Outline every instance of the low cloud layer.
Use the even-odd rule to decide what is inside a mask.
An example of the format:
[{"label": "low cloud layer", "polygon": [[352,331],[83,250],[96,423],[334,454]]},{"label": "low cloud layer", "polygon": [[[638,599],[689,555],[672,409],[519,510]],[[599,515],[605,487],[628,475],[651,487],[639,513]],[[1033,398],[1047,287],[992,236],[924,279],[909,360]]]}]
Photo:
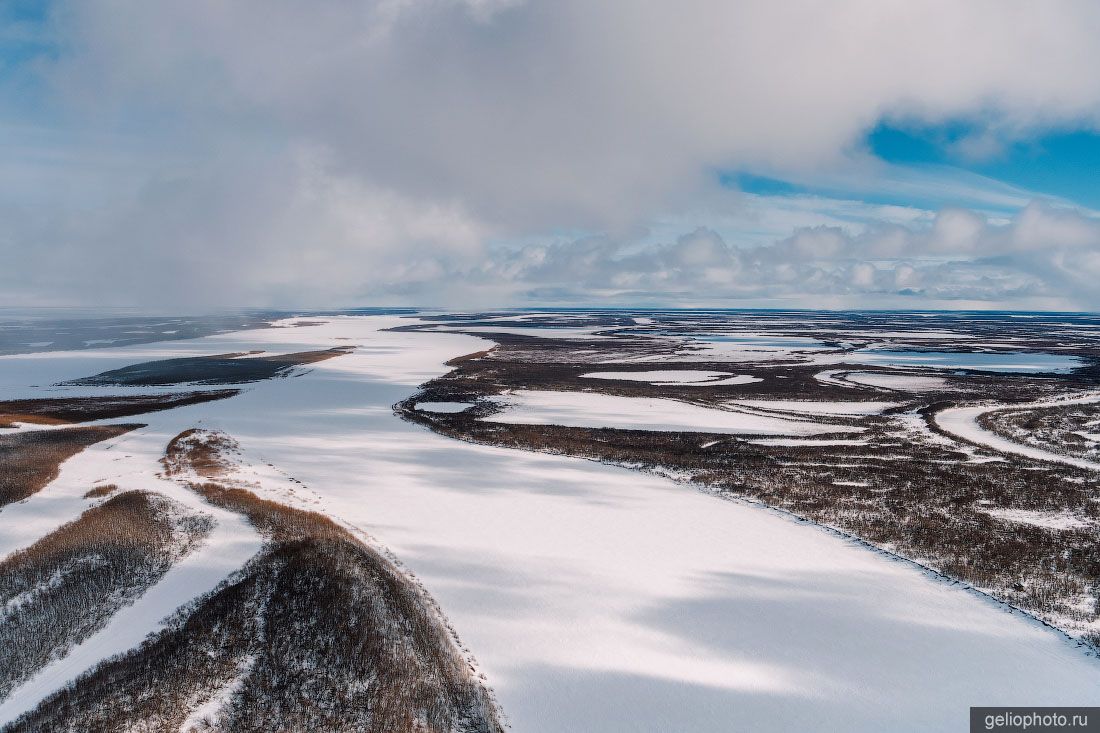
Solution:
[{"label": "low cloud layer", "polygon": [[531,303],[599,300],[604,302],[684,305],[771,304],[848,308],[873,307],[928,307],[952,305],[1084,309],[1098,306],[1096,282],[1100,281],[1100,222],[1074,211],[1033,204],[1008,223],[992,223],[970,210],[944,209],[928,224],[873,226],[856,235],[840,227],[805,228],[774,244],[745,248],[728,242],[711,229],[700,228],[671,242],[642,249],[602,236],[499,252],[476,268],[453,275],[485,287],[504,284],[511,298]]},{"label": "low cloud layer", "polygon": [[[959,211],[941,211],[933,228],[798,231],[764,248],[714,238],[702,214],[681,240],[639,249],[637,233],[670,212],[682,218],[715,193],[718,170],[752,169],[808,177],[826,173],[858,177],[875,166],[860,145],[867,131],[882,120],[977,123],[981,137],[958,144],[979,151],[1050,128],[1100,128],[1100,7],[1092,2],[900,2],[586,2],[579,0],[276,0],[135,2],[124,0],[54,0],[46,20],[27,31],[44,51],[21,59],[1,75],[0,284],[10,303],[335,305],[390,300],[472,302],[570,294],[577,301],[830,297],[907,293],[910,299],[1058,298],[1093,306],[1095,297],[1077,287],[1078,272],[1093,272],[1097,240],[1088,217],[1033,208],[1005,227]],[[567,244],[519,246],[560,231],[596,232]],[[737,198],[726,195],[720,216],[737,215]]]}]

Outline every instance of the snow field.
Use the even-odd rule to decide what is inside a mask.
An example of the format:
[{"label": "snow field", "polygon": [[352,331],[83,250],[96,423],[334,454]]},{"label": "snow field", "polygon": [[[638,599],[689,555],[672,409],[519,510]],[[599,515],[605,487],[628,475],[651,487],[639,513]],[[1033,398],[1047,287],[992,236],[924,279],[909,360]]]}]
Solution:
[{"label": "snow field", "polygon": [[512,424],[548,424],[594,428],[607,427],[663,431],[714,432],[749,435],[806,435],[861,432],[862,428],[759,414],[737,409],[718,410],[669,399],[624,397],[594,393],[532,390],[518,390],[490,400],[506,408],[501,412],[483,419],[493,422]]},{"label": "snow field", "polygon": [[762,381],[762,379],[749,375],[739,375],[726,372],[720,372],[696,370],[652,370],[637,372],[595,372],[579,375],[583,378],[648,382],[660,386],[707,386],[748,384]]}]

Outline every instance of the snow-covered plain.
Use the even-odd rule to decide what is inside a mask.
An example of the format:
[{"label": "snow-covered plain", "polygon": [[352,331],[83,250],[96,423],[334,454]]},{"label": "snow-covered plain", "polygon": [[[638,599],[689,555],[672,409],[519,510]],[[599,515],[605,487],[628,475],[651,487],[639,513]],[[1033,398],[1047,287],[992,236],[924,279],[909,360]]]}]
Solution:
[{"label": "snow-covered plain", "polygon": [[652,370],[648,371],[624,372],[593,372],[579,375],[583,378],[613,380],[640,381],[662,386],[710,386],[748,384],[762,381],[761,378],[750,375],[698,370]]},{"label": "snow-covered plain", "polygon": [[[487,347],[473,336],[379,331],[403,321],[385,317],[335,318],[311,328],[260,330],[196,340],[185,347],[214,353],[255,348],[289,351],[328,345],[363,344],[355,353],[314,365],[305,376],[251,385],[240,397],[145,416],[150,428],[128,438],[161,447],[174,433],[196,425],[229,432],[258,465],[275,464],[315,506],[363,531],[390,550],[431,592],[481,665],[515,731],[918,731],[963,729],[970,705],[1100,705],[1100,665],[1058,634],[1019,613],[836,535],[757,506],[722,500],[660,477],[577,459],[455,442],[394,417],[390,406],[409,396],[420,382],[447,371],[445,360]],[[106,458],[95,447],[69,461],[64,473],[108,478],[123,472],[128,455],[142,457],[127,487],[149,471],[143,444]],[[35,701],[18,695],[5,706],[5,717]],[[9,507],[0,513],[0,537],[13,527]],[[95,371],[73,361],[68,368],[80,377]],[[57,488],[53,485],[37,496],[44,509]],[[0,358],[0,380],[12,376]],[[59,513],[79,510],[61,501]]]},{"label": "snow-covered plain", "polygon": [[[759,382],[764,380],[761,378],[743,374],[738,374],[725,378],[703,383],[692,383],[692,386],[718,386],[741,385]],[[670,386],[670,383],[656,383],[660,386]]]},{"label": "snow-covered plain", "polygon": [[902,367],[922,367],[946,370],[973,370],[1000,373],[1066,373],[1085,365],[1081,359],[1062,354],[1024,352],[965,352],[912,350],[908,351],[893,347],[863,349],[841,356],[840,361],[871,366]]},{"label": "snow-covered plain", "polygon": [[685,362],[700,361],[712,362],[807,361],[814,352],[830,350],[827,345],[814,339],[779,335],[748,332],[730,334],[694,335],[676,334],[675,338],[683,342],[682,350],[671,356],[661,356],[662,360]]},{"label": "snow-covered plain", "polygon": [[417,403],[416,409],[429,412],[444,413],[455,413],[462,412],[474,406],[470,403],[446,401],[425,401]]},{"label": "snow-covered plain", "polygon": [[1069,530],[1089,527],[1093,524],[1069,512],[1046,512],[1033,510],[1015,509],[999,509],[991,508],[981,510],[986,514],[1010,523],[1022,524],[1056,530]]},{"label": "snow-covered plain", "polygon": [[738,400],[727,403],[732,406],[736,406],[788,413],[807,416],[862,416],[878,414],[892,407],[896,407],[901,403],[877,401],[852,401],[768,400]]},{"label": "snow-covered plain", "polygon": [[490,400],[507,408],[484,419],[488,421],[511,424],[554,425],[595,428],[614,427],[644,430],[685,432],[712,432],[748,435],[812,435],[830,433],[861,432],[862,428],[759,414],[739,409],[713,409],[674,400],[658,398],[624,397],[596,393],[535,390],[518,390]]},{"label": "snow-covered plain", "polygon": [[858,384],[894,390],[917,392],[929,391],[943,388],[946,384],[945,378],[905,374],[892,374],[869,372],[850,372],[845,375],[845,380]]},{"label": "snow-covered plain", "polygon": [[608,338],[596,332],[609,330],[607,326],[593,327],[537,326],[495,326],[465,325],[459,322],[437,324],[428,330],[493,334],[493,333],[526,336],[543,338],[590,339],[597,339]]},{"label": "snow-covered plain", "polygon": [[856,439],[840,439],[764,438],[747,440],[750,444],[766,446],[807,447],[850,446],[868,445],[868,441]]}]

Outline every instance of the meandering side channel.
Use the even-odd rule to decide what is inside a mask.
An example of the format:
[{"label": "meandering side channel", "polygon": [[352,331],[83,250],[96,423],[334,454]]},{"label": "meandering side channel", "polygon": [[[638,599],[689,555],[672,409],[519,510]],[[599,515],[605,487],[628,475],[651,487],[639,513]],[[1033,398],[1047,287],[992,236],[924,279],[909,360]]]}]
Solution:
[{"label": "meandering side channel", "polygon": [[947,408],[935,414],[936,424],[945,431],[961,439],[990,448],[996,451],[1043,461],[1060,463],[1087,470],[1100,472],[1100,463],[1060,454],[1037,447],[1022,444],[1008,439],[982,427],[979,422],[980,416],[993,412],[1008,410],[1023,410],[1100,403],[1100,392],[1068,400],[1051,400],[1022,404],[983,405]]}]

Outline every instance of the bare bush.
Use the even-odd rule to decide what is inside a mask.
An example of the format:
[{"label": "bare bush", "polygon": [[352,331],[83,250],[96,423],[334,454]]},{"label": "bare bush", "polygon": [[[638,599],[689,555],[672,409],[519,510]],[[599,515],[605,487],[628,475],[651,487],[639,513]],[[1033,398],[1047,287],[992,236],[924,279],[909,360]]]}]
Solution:
[{"label": "bare bush", "polygon": [[[171,625],[137,650],[103,664],[11,725],[9,731],[193,730],[198,731],[325,731],[497,733],[503,730],[490,694],[477,678],[433,604],[393,564],[324,515],[290,508],[236,486],[208,479],[191,485],[211,503],[244,514],[268,539],[265,549],[230,581],[180,613]],[[188,430],[171,441],[164,460],[169,475],[208,478],[230,474],[235,441],[221,434]],[[199,706],[208,711],[204,717],[192,714]]]},{"label": "bare bush", "polygon": [[116,610],[132,601],[163,576],[173,563],[202,541],[212,528],[210,518],[181,512],[181,507],[160,496],[132,490],[115,496],[0,563],[0,698],[4,697],[22,680],[102,627]]},{"label": "bare bush", "polygon": [[96,486],[84,494],[84,498],[91,499],[105,497],[118,490],[119,487],[115,484],[106,484],[104,485]]}]

